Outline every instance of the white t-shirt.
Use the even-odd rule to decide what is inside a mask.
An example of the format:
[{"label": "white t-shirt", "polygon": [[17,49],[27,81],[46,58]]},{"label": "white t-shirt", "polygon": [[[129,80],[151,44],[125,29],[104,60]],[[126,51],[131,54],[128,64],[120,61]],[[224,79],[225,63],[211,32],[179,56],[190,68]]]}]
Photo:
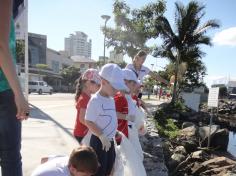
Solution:
[{"label": "white t-shirt", "polygon": [[134,65],[133,64],[129,64],[125,67],[133,71],[137,77],[142,83],[143,81],[144,76],[148,75],[151,70],[147,67],[143,65],[142,66],[140,70],[139,71],[135,70]]},{"label": "white t-shirt", "polygon": [[40,165],[35,169],[31,175],[32,176],[70,176],[70,174],[68,166],[69,157],[67,156],[63,156],[65,157],[56,157],[52,159],[51,159],[45,163]]},{"label": "white t-shirt", "polygon": [[111,139],[115,136],[117,128],[117,117],[116,112],[114,99],[111,97],[105,97],[100,95],[98,91],[97,93],[92,96],[87,106],[85,117],[86,120],[94,122],[102,131],[109,139]]}]

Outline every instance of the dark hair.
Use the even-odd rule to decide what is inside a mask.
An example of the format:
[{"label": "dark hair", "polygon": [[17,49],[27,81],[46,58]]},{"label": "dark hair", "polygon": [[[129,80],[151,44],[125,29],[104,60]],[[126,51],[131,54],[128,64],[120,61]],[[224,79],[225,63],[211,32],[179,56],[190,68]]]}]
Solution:
[{"label": "dark hair", "polygon": [[76,87],[75,100],[77,101],[82,92],[84,85],[86,81],[87,80],[83,80],[81,75],[80,78],[76,80]]},{"label": "dark hair", "polygon": [[81,146],[75,149],[74,149],[70,155],[69,162],[69,166],[73,166],[77,171],[84,172],[88,172],[94,174],[97,172],[99,165],[97,156],[95,152],[91,147],[85,146]]}]

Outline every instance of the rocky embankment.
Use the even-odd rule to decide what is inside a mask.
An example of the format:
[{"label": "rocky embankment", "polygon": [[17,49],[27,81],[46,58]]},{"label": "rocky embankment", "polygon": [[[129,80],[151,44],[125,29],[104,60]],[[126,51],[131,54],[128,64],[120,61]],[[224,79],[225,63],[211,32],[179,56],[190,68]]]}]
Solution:
[{"label": "rocky embankment", "polygon": [[168,176],[168,171],[165,164],[163,151],[162,146],[162,140],[159,135],[158,132],[155,127],[154,119],[150,118],[148,118],[146,122],[147,128],[147,134],[144,134],[146,135],[140,137],[140,143],[141,143],[144,154],[144,166],[146,170],[147,174],[147,176]]},{"label": "rocky embankment", "polygon": [[166,163],[169,170],[169,174],[177,176],[178,175],[201,175],[199,176],[214,175],[222,176],[225,175],[236,175],[236,162],[235,158],[226,152],[227,148],[228,140],[228,129],[221,129],[216,125],[212,126],[211,135],[211,142],[210,149],[207,149],[207,145],[209,128],[208,126],[198,127],[194,123],[188,122],[182,123],[182,128],[179,132],[179,136],[174,139],[168,140],[163,145]]}]

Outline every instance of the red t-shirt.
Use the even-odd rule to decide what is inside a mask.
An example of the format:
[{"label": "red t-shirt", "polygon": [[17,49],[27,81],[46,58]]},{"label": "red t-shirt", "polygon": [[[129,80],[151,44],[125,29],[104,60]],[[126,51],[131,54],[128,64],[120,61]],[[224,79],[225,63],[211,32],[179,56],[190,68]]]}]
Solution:
[{"label": "red t-shirt", "polygon": [[139,96],[134,95],[133,94],[132,99],[136,101],[136,104],[139,108],[141,106],[141,102],[138,97]]},{"label": "red t-shirt", "polygon": [[88,129],[85,125],[80,122],[79,118],[80,110],[81,108],[86,109],[87,109],[87,105],[90,99],[90,97],[86,94],[82,92],[77,101],[76,106],[77,111],[77,115],[74,131],[74,136],[83,137],[87,134]]},{"label": "red t-shirt", "polygon": [[[122,95],[119,91],[114,97],[115,104],[116,108],[116,112],[119,112],[123,114],[128,114],[128,103],[124,95]],[[117,129],[123,133],[127,138],[128,136],[128,122],[127,120],[119,119],[118,120],[118,127]]]}]

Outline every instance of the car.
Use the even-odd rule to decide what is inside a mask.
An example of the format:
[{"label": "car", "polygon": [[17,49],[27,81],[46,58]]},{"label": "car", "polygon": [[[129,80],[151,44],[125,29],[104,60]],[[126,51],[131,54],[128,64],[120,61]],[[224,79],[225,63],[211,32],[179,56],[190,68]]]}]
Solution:
[{"label": "car", "polygon": [[34,92],[39,94],[41,95],[43,93],[49,93],[51,95],[53,92],[53,88],[46,83],[47,82],[41,81],[29,81],[29,93],[30,93]]}]

